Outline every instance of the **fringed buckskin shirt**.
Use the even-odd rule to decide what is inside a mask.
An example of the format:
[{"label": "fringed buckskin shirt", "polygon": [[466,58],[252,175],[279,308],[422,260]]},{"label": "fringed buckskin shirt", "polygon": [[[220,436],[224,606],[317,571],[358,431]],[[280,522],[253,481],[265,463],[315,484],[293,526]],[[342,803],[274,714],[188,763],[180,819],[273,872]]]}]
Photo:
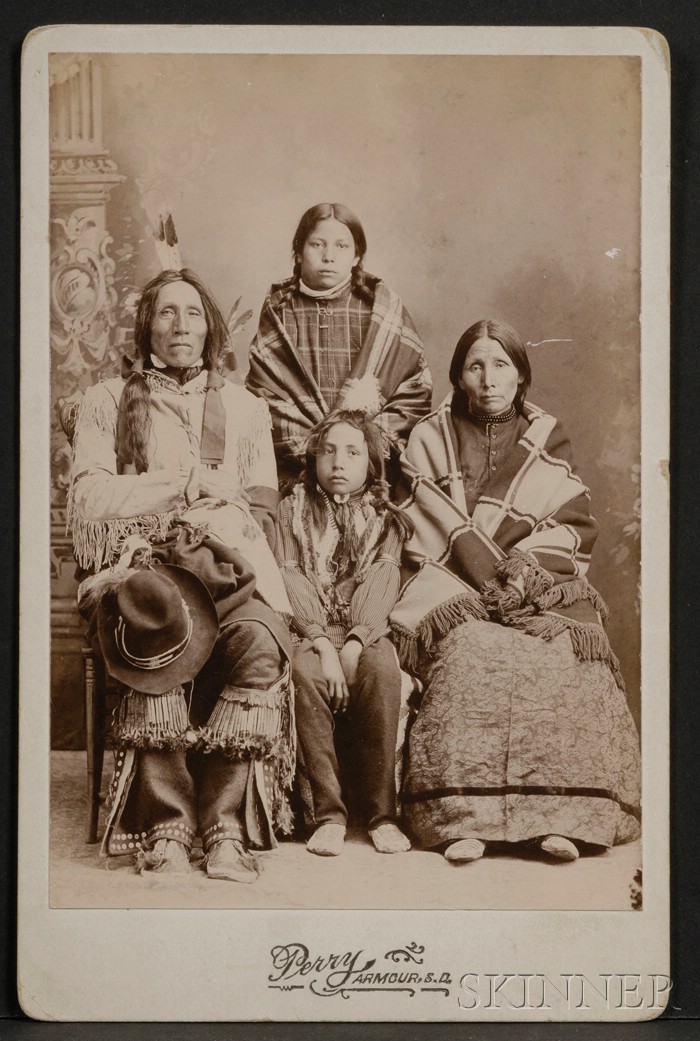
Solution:
[{"label": "fringed buckskin shirt", "polygon": [[[147,472],[137,474],[131,464],[120,468],[117,455],[117,423],[119,403],[125,384],[121,377],[105,380],[85,391],[75,430],[72,478],[68,508],[76,558],[81,567],[94,572],[115,562],[125,538],[135,533],[150,540],[163,541],[173,521],[187,511],[189,504],[184,495],[194,466],[200,463],[199,449],[203,423],[207,375],[204,371],[184,385],[152,370],[148,375],[151,398]],[[217,469],[228,481],[225,500],[238,503],[258,529],[262,528],[273,542],[272,518],[279,498],[269,410],[265,402],[238,385],[224,380],[220,392],[226,418],[224,459]]]}]

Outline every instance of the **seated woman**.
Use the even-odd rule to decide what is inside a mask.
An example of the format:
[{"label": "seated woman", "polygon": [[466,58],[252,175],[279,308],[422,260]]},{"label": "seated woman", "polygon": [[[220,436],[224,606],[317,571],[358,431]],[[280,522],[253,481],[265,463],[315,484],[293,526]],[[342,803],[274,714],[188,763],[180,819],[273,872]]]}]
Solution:
[{"label": "seated woman", "polygon": [[275,846],[274,828],[291,826],[286,796],[294,771],[294,737],[290,682],[291,643],[283,617],[291,611],[272,550],[278,491],[268,409],[264,402],[222,377],[217,368],[228,332],[218,307],[197,276],[187,269],[163,272],[144,287],[134,327],[138,355],[129,372],[88,388],[77,418],[69,512],[75,556],[86,575],[79,589],[79,609],[95,626],[109,672],[126,685],[115,719],[116,766],[103,849],[108,855],[134,854],[139,870],[189,871],[189,854],[196,835],[201,837],[210,878],[253,882],[259,868],[249,849]]},{"label": "seated woman", "polygon": [[420,338],[400,298],[379,278],[364,272],[363,261],[367,248],[365,233],[358,218],[342,203],[318,203],[303,214],[293,238],[294,271],[291,277],[271,287],[263,306],[257,336],[251,351],[247,387],[270,405],[280,484],[285,494],[304,471],[304,445],[313,427],[334,409],[360,409],[371,414],[389,437],[393,461],[397,461],[413,425],[430,411],[432,383]]},{"label": "seated woman", "polygon": [[406,852],[411,846],[396,823],[395,753],[401,706],[402,675],[392,644],[387,638],[389,612],[395,603],[400,584],[399,565],[402,544],[411,527],[407,517],[389,502],[384,470],[384,439],[378,426],[364,412],[336,411],[317,426],[307,444],[305,481],[280,503],[277,521],[277,553],[294,614],[292,625],[300,640],[294,652],[293,671],[296,694],[296,718],[300,758],[300,784],[307,822],[314,829],[306,847],[316,855],[330,856],[342,853],[348,815],[341,788],[334,741],[335,714],[347,713],[352,723],[358,784],[369,834],[378,853]]},{"label": "seated woman", "polygon": [[489,843],[533,843],[554,859],[573,860],[584,850],[607,847],[639,836],[640,764],[637,734],[627,705],[619,667],[602,626],[606,605],[585,578],[598,528],[589,511],[589,492],[572,467],[569,443],[558,421],[525,399],[532,377],[523,342],[512,328],[493,320],[471,325],[458,342],[449,370],[453,391],[439,408],[414,428],[401,464],[410,489],[403,506],[415,527],[403,553],[413,572],[390,619],[405,667],[418,670],[425,684],[424,698],[410,734],[403,798],[404,817],[411,834],[426,847],[437,847],[452,862],[478,860]]}]

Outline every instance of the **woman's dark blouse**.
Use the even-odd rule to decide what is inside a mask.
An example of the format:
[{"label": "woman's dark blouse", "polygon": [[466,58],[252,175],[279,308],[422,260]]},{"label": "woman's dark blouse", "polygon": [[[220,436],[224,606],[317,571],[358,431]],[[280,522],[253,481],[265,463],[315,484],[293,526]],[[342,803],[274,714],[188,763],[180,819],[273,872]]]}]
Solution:
[{"label": "woman's dark blouse", "polygon": [[476,419],[470,414],[467,394],[455,392],[451,408],[452,419],[457,441],[456,448],[464,486],[467,508],[470,515],[490,479],[496,476],[506,460],[528,427],[527,421],[518,412],[512,419],[498,423],[491,423]]}]

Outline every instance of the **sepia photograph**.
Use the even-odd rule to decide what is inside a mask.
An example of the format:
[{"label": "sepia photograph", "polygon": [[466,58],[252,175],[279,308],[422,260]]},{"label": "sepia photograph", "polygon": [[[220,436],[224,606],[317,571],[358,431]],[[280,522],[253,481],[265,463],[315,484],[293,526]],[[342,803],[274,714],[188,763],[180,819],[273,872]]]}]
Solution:
[{"label": "sepia photograph", "polygon": [[[508,1002],[490,1016],[512,1018],[520,995],[545,1018],[564,1001],[573,1018],[651,1017],[663,1009],[667,970],[667,621],[665,616],[668,380],[664,89],[668,89],[662,44],[641,31],[562,30],[540,41],[506,30],[460,30],[459,46],[445,46],[454,31],[39,29],[24,61],[38,71],[22,146],[46,164],[25,171],[24,292],[39,301],[23,346],[23,366],[39,352],[49,389],[27,406],[37,435],[32,457],[34,532],[23,614],[47,620],[44,663],[24,647],[21,819],[26,851],[43,831],[42,866],[26,877],[48,920],[84,927],[85,915],[129,910],[182,936],[219,909],[216,929],[196,936],[203,950],[218,950],[228,928],[259,934],[249,995],[239,980],[231,1006],[192,1007],[192,1018],[244,1018],[258,986],[281,1002],[265,1014],[356,1018],[460,1018],[494,996],[472,946],[458,972],[461,933],[557,937],[544,967],[516,970]],[[632,949],[650,930],[656,947],[637,962],[639,1004],[617,989],[595,945]],[[82,1016],[59,985],[48,985],[59,1018],[112,1017],[106,992],[92,997]],[[559,974],[569,912],[573,942],[587,951],[564,987]],[[40,676],[51,695],[36,717],[34,690]],[[25,972],[36,973],[36,943],[25,945]],[[135,919],[115,918],[122,945]]]}]

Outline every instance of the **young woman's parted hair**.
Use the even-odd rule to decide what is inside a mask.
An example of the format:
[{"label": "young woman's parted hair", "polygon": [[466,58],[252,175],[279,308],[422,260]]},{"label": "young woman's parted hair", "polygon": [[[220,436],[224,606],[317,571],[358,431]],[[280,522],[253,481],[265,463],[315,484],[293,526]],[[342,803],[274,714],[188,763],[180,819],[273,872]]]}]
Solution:
[{"label": "young woman's parted hair", "polygon": [[322,202],[310,207],[301,217],[292,241],[292,249],[294,264],[293,274],[296,280],[300,279],[301,271],[300,256],[307,240],[319,222],[329,219],[334,219],[345,225],[349,230],[353,238],[356,253],[359,259],[352,272],[352,285],[370,304],[372,300],[372,295],[365,281],[363,262],[367,249],[367,242],[364,230],[358,217],[348,207],[341,203]]}]

